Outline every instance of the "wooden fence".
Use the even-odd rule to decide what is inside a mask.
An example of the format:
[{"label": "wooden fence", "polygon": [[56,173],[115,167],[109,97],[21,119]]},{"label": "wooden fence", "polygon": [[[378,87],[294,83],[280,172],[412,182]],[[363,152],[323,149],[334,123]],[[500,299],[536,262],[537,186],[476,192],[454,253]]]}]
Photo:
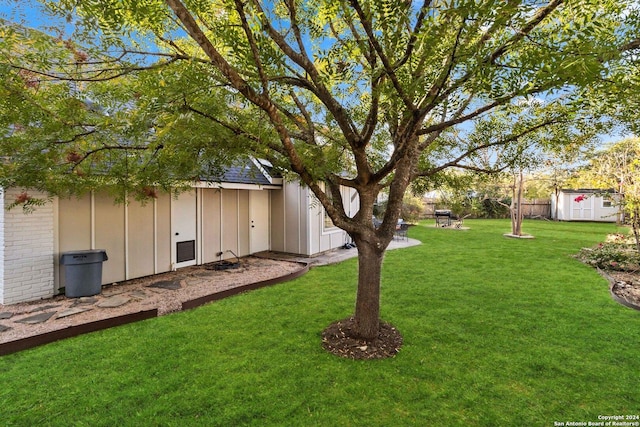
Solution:
[{"label": "wooden fence", "polygon": [[[550,199],[532,199],[530,200],[524,200],[522,205],[524,217],[527,218],[542,218],[551,219],[551,203]],[[449,209],[445,204],[433,202],[434,201],[428,201],[424,203],[425,209],[423,214],[424,218],[435,218],[435,209]],[[457,212],[453,212],[454,214],[458,214]]]},{"label": "wooden fence", "polygon": [[522,205],[522,211],[525,218],[544,218],[551,219],[551,203],[550,199],[534,199],[532,200],[525,200]]}]

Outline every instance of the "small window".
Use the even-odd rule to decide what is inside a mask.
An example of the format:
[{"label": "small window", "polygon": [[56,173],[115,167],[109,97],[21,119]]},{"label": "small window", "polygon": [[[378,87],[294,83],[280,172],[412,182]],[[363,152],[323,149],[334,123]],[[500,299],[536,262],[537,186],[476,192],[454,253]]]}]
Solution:
[{"label": "small window", "polygon": [[602,203],[602,207],[605,208],[609,208],[613,207],[613,203],[611,199],[605,198],[603,196]]},{"label": "small window", "polygon": [[[323,214],[323,230],[326,230],[335,229],[336,227],[332,220],[328,214],[325,208],[321,205]],[[326,193],[327,197],[331,200],[332,199],[331,194],[331,193],[327,191]],[[325,186],[322,182],[320,187],[324,190],[323,191],[327,188]]]},{"label": "small window", "polygon": [[329,216],[324,208],[323,209],[324,219],[323,223],[323,227],[325,230],[334,228],[336,227],[332,220]]}]

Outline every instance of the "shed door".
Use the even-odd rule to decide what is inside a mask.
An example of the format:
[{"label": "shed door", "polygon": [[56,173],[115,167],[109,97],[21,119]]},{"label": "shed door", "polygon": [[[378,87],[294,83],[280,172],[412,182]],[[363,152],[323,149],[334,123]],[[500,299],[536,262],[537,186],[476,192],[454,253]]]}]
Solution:
[{"label": "shed door", "polygon": [[196,224],[197,212],[197,201],[196,190],[181,193],[171,201],[172,260],[173,268],[180,268],[196,264],[196,246],[197,228]]},{"label": "shed door", "polygon": [[270,205],[269,192],[265,190],[259,191],[250,191],[249,207],[250,233],[250,253],[255,253],[270,250],[269,239],[269,217]]},{"label": "shed door", "polygon": [[591,196],[588,196],[580,201],[576,201],[576,197],[571,196],[574,198],[572,200],[571,219],[576,220],[594,220],[594,201],[595,197]]}]

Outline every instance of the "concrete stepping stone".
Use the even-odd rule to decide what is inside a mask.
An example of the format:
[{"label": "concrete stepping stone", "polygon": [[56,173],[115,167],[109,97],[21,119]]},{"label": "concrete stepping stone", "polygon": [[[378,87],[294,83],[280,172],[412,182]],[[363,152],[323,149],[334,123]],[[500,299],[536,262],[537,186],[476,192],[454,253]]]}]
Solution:
[{"label": "concrete stepping stone", "polygon": [[64,318],[91,310],[93,308],[84,307],[86,308],[78,307],[71,307],[59,313],[56,317],[56,319]]},{"label": "concrete stepping stone", "polygon": [[77,297],[69,307],[86,306],[95,304],[98,300],[97,298],[93,297],[79,297],[78,299]]},{"label": "concrete stepping stone", "polygon": [[113,308],[121,306],[129,302],[130,298],[124,295],[117,295],[112,297],[106,298],[98,303],[97,302],[97,307],[106,308]]},{"label": "concrete stepping stone", "polygon": [[168,280],[164,280],[166,281],[161,281],[148,285],[148,287],[161,288],[161,289],[174,290],[180,289],[181,287],[180,281],[174,280],[175,281]]},{"label": "concrete stepping stone", "polygon": [[138,290],[134,291],[129,294],[132,298],[140,300],[145,299],[149,296],[143,291],[141,290]]},{"label": "concrete stepping stone", "polygon": [[205,282],[206,282],[206,280],[202,278],[189,278],[185,280],[185,284],[188,286],[192,286],[201,284]]},{"label": "concrete stepping stone", "polygon": [[32,310],[28,312],[31,313],[32,313],[44,311],[60,307],[60,305],[43,305],[45,306],[35,308]]},{"label": "concrete stepping stone", "polygon": [[8,319],[12,317],[14,313],[10,312],[0,312],[0,319]]},{"label": "concrete stepping stone", "polygon": [[0,325],[0,333],[11,329],[12,328],[4,325]]},{"label": "concrete stepping stone", "polygon": [[55,312],[47,312],[45,313],[40,313],[36,315],[21,319],[13,321],[17,323],[30,324],[37,324],[45,322],[55,314]]}]

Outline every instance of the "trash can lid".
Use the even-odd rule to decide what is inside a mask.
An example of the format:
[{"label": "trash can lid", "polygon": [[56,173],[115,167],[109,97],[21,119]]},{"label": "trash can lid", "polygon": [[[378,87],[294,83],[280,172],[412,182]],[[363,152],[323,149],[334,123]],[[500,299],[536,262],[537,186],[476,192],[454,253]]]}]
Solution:
[{"label": "trash can lid", "polygon": [[108,258],[105,250],[101,249],[96,249],[92,250],[88,250],[68,251],[62,253],[60,259],[60,263],[64,265],[81,264],[85,264],[101,262],[108,260]]}]

